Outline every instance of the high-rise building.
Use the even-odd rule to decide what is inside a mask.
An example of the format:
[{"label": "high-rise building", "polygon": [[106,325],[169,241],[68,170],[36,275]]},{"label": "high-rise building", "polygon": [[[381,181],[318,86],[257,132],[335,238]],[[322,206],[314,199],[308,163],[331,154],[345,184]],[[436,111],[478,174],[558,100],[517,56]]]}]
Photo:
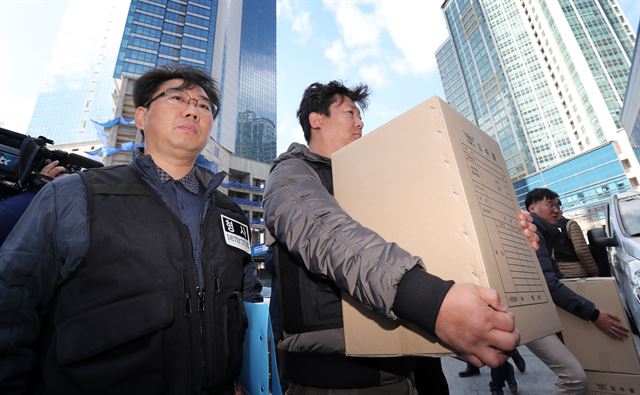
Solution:
[{"label": "high-rise building", "polygon": [[[640,47],[639,43],[640,39],[637,37],[631,69],[625,98],[621,116],[621,122],[626,131],[632,146],[635,151],[638,158],[640,158],[640,91],[638,88],[640,85]],[[640,26],[637,33],[640,34]]]},{"label": "high-rise building", "polygon": [[247,110],[239,114],[238,119],[236,139],[236,154],[240,156],[268,163],[272,162],[275,157],[276,147],[276,129],[274,124],[270,119],[264,118],[257,118],[253,111]]},{"label": "high-rise building", "polygon": [[[240,44],[240,61],[238,115],[235,154],[245,157],[269,163],[275,159],[277,147],[276,140],[276,126],[277,122],[276,109],[276,29],[275,0],[244,0],[244,4],[242,16],[242,30]],[[242,115],[250,112],[254,114],[249,127],[241,122]],[[242,133],[251,129],[250,138]]]},{"label": "high-rise building", "polygon": [[45,136],[60,144],[92,141],[97,140],[96,131],[90,120],[105,121],[112,118],[115,108],[112,96],[115,86],[112,72],[115,65],[119,39],[124,27],[129,0],[118,0],[99,2],[79,0],[70,0],[67,6],[53,52],[51,61],[47,68],[27,132],[33,136]]},{"label": "high-rise building", "polygon": [[[451,105],[499,142],[516,189],[525,194],[531,187],[540,186],[545,174],[556,174],[560,170],[544,173],[552,167],[566,171],[589,173],[593,168],[603,168],[612,158],[594,153],[605,152],[601,147],[608,146],[606,153],[614,152],[622,166],[617,166],[616,181],[607,184],[608,178],[601,174],[594,178],[579,177],[572,179],[571,188],[556,175],[554,182],[562,197],[576,209],[603,199],[618,188],[624,190],[637,187],[638,161],[628,157],[629,143],[621,140],[620,112],[624,98],[635,36],[615,0],[445,0],[442,7],[451,37],[439,48],[436,55],[446,97]],[[619,174],[627,181],[617,180]]]},{"label": "high-rise building", "polygon": [[[555,164],[598,146],[611,139],[620,127],[619,120],[635,37],[615,0],[517,0],[446,0],[442,6],[451,36],[454,56],[458,63],[468,94],[472,118],[477,124],[500,142],[507,161],[520,150],[522,167],[515,161],[509,165],[512,178],[517,179]],[[460,95],[445,86],[445,95],[454,98]],[[447,53],[444,45],[437,54],[438,58],[444,57]],[[450,70],[440,68],[443,81]]]},{"label": "high-rise building", "polygon": [[[275,0],[133,0],[130,7],[114,74],[117,79],[123,77],[134,79],[148,70],[161,65],[183,64],[199,68],[208,72],[219,82],[222,99],[219,116],[212,126],[211,137],[227,150],[252,159],[270,162],[275,156],[275,148],[272,153],[266,154],[254,147],[237,153],[236,146],[240,112],[252,111],[259,118],[263,118],[276,125]],[[270,133],[265,133],[265,141],[255,141],[261,147],[271,148]]]}]

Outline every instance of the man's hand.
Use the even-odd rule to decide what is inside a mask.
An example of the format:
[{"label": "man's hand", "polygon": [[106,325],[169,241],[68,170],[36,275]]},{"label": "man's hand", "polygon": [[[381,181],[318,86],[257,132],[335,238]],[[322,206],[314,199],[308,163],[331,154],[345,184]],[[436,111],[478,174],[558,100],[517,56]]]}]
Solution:
[{"label": "man's hand", "polygon": [[52,179],[54,179],[59,176],[66,174],[66,169],[62,166],[57,166],[59,165],[59,161],[58,160],[54,160],[42,168],[39,173],[40,173],[51,178]]},{"label": "man's hand", "polygon": [[531,214],[527,211],[521,210],[518,216],[519,224],[522,231],[525,236],[529,242],[534,251],[537,251],[539,248],[539,239],[537,233],[537,228],[533,221]]},{"label": "man's hand", "polygon": [[615,339],[620,340],[624,340],[628,335],[628,330],[622,326],[620,318],[601,309],[599,309],[599,315],[597,319],[594,323],[598,328],[606,334]]},{"label": "man's hand", "polygon": [[436,322],[435,331],[438,338],[458,352],[472,364],[479,367],[485,364],[495,368],[507,360],[508,354],[518,346],[520,339],[520,332],[516,329],[513,315],[507,312],[505,307],[500,302],[499,295],[495,290],[470,284],[454,284],[444,298]]}]

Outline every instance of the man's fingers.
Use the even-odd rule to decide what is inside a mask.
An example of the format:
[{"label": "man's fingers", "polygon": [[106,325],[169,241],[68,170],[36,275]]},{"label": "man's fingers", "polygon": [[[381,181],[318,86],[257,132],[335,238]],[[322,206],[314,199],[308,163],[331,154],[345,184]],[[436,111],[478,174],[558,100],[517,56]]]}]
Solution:
[{"label": "man's fingers", "polygon": [[478,295],[487,305],[491,306],[494,310],[502,312],[506,312],[506,307],[500,302],[500,298],[499,294],[496,290],[489,288],[482,287],[478,287]]},{"label": "man's fingers", "polygon": [[484,364],[493,368],[501,365],[505,363],[508,358],[507,354],[496,349],[489,347],[484,347],[473,355],[476,357]]},{"label": "man's fingers", "polygon": [[624,327],[620,325],[614,323],[611,325],[611,329],[617,338],[622,339],[626,338],[628,335],[628,330]]},{"label": "man's fingers", "polygon": [[48,173],[55,167],[59,164],[59,160],[55,160],[51,162],[44,166],[43,167],[40,172],[45,175]]},{"label": "man's fingers", "polygon": [[64,167],[60,166],[57,166],[52,169],[51,169],[47,175],[52,178],[55,178],[60,175],[66,173],[66,169]]},{"label": "man's fingers", "polygon": [[492,315],[492,328],[501,331],[512,332],[516,329],[515,326],[515,319],[512,313],[506,312],[495,311],[491,313]]},{"label": "man's fingers", "polygon": [[462,356],[470,363],[476,367],[480,368],[480,367],[484,366],[484,364],[480,359],[475,356],[471,354],[467,354]]},{"label": "man's fingers", "polygon": [[54,160],[48,164],[43,167],[40,171],[40,173],[53,179],[62,174],[66,173],[66,169],[62,166],[57,166],[59,165],[59,161],[58,160]]}]

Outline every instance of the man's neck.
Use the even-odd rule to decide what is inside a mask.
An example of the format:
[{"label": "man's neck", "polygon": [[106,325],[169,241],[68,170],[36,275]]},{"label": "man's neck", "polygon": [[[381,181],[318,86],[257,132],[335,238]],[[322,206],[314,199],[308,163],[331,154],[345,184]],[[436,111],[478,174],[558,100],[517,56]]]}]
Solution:
[{"label": "man's neck", "polygon": [[161,157],[156,155],[150,154],[155,164],[164,171],[168,174],[175,180],[181,179],[187,175],[192,169],[196,160],[181,160],[173,158],[169,159]]},{"label": "man's neck", "polygon": [[309,151],[313,153],[327,158],[331,158],[332,153],[336,151],[317,143],[313,144],[315,143],[313,141],[309,143]]}]

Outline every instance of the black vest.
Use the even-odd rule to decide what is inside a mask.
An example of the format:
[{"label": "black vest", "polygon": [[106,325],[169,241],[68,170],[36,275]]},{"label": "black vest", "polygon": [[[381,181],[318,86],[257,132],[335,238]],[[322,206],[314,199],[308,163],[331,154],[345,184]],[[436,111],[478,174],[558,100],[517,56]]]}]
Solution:
[{"label": "black vest", "polygon": [[188,230],[131,166],[118,166],[113,168],[88,171],[81,174],[87,187],[89,248],[77,270],[59,287],[43,323],[39,382],[33,393],[88,394],[96,393],[147,394],[225,393],[232,390],[242,362],[242,343],[247,322],[242,304],[243,268],[251,256],[241,249],[227,245],[221,220],[222,215],[248,225],[240,208],[226,196],[216,190],[209,199],[209,206],[202,224],[204,289],[197,290],[194,263]]},{"label": "black vest", "polygon": [[[284,245],[277,243],[274,256],[278,271],[279,288],[281,297],[283,328],[289,334],[339,328],[343,326],[340,292],[332,281],[310,272],[306,267],[300,257],[290,252]],[[317,173],[321,179],[323,185],[333,196],[332,170],[330,165],[316,162],[307,162]]]},{"label": "black vest", "polygon": [[553,251],[555,260],[559,262],[575,262],[579,260],[575,252],[575,249],[567,231],[567,224],[569,220],[567,218],[561,217],[559,221],[558,226],[560,230],[560,234],[555,241]]}]

